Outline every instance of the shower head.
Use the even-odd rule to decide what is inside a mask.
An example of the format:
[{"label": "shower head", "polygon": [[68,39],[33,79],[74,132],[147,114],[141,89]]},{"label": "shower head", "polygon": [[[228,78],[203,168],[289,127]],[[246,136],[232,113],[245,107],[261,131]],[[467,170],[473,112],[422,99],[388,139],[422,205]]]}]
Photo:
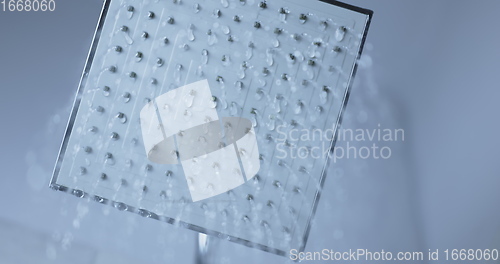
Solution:
[{"label": "shower head", "polygon": [[127,211],[281,255],[287,255],[290,249],[304,249],[314,213],[325,177],[329,159],[353,78],[372,15],[371,11],[334,1],[276,0],[272,1],[232,0],[211,1],[197,0],[144,1],[140,0],[106,0],[82,78],[50,186],[55,189],[67,192]]}]

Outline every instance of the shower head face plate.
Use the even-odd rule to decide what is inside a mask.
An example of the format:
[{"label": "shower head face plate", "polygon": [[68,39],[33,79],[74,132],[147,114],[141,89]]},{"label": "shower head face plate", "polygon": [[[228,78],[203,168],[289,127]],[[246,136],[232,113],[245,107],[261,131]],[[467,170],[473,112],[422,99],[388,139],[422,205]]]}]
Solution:
[{"label": "shower head face plate", "polygon": [[281,255],[287,255],[290,249],[304,249],[311,223],[329,162],[329,156],[348,96],[349,89],[372,15],[370,11],[335,2],[287,0],[262,1],[248,0],[162,0],[158,1],[126,0],[106,0],[77,95],[50,187],[148,217]]}]

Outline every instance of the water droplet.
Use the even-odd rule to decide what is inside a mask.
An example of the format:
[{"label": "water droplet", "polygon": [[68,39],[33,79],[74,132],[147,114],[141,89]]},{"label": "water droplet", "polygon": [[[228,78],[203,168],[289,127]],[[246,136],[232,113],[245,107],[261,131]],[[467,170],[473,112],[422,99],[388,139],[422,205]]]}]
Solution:
[{"label": "water droplet", "polygon": [[328,96],[329,88],[325,86],[320,93],[320,103],[322,104],[326,104],[328,100]]},{"label": "water droplet", "polygon": [[112,154],[108,152],[108,154],[107,152],[104,156],[104,163],[108,165],[114,165],[115,163],[114,159]]},{"label": "water droplet", "polygon": [[257,100],[261,100],[263,98],[264,94],[264,93],[263,89],[259,89],[256,91],[255,98]]},{"label": "water droplet", "polygon": [[198,142],[203,143],[201,144],[206,144],[207,142],[207,141],[206,137],[202,136],[201,136],[198,138]]},{"label": "water droplet", "polygon": [[92,148],[88,146],[84,147],[83,148],[84,152],[88,154],[92,153]]},{"label": "water droplet", "polygon": [[283,7],[279,9],[279,13],[280,21],[282,22],[286,22],[288,14],[289,14],[289,11]]},{"label": "water droplet", "polygon": [[282,73],[281,79],[285,81],[289,81],[290,80],[290,76],[288,74],[284,73],[283,75]]},{"label": "water droplet", "polygon": [[128,184],[127,180],[122,178],[119,185],[121,187],[127,187],[128,185]]},{"label": "water droplet", "polygon": [[164,37],[162,40],[162,45],[168,45],[170,41],[169,40],[167,37]]},{"label": "water droplet", "polygon": [[229,1],[227,0],[221,0],[221,2],[222,6],[226,8],[229,7]]},{"label": "water droplet", "polygon": [[310,58],[317,58],[321,57],[320,47],[324,46],[323,45],[323,39],[319,38],[313,41],[312,45],[309,46],[308,50],[308,54]]},{"label": "water droplet", "polygon": [[239,112],[238,106],[236,102],[231,102],[230,107],[230,115],[235,116],[239,115],[238,114],[238,110]]},{"label": "water droplet", "polygon": [[300,147],[298,150],[298,157],[308,157],[309,153],[309,150],[308,149],[304,147]]},{"label": "water droplet", "polygon": [[210,30],[209,30],[207,34],[208,36],[208,45],[211,46],[217,43],[218,40],[216,34]]},{"label": "water droplet", "polygon": [[188,119],[192,116],[192,112],[188,110],[185,110],[184,112],[184,116],[187,120]]},{"label": "water droplet", "polygon": [[325,31],[326,30],[328,26],[328,22],[326,21],[322,21],[321,20],[320,25],[319,27],[321,31]]},{"label": "water droplet", "polygon": [[184,102],[186,106],[187,107],[189,108],[193,106],[195,95],[196,97],[196,92],[195,90],[191,90],[188,94],[185,95]]},{"label": "water droplet", "polygon": [[339,55],[338,54],[342,52],[342,48],[338,46],[336,46],[332,49],[332,53],[333,52],[335,57]]},{"label": "water droplet", "polygon": [[276,48],[280,47],[280,41],[278,39],[274,39],[272,42],[272,46]]},{"label": "water droplet", "polygon": [[254,127],[258,127],[258,123],[257,116],[255,115],[253,115],[252,118],[251,122],[252,120],[252,126]]},{"label": "water droplet", "polygon": [[[135,54],[135,58],[136,62],[140,62],[141,61],[143,57],[143,53],[142,52],[138,52]],[[130,77],[132,77],[131,75]]]},{"label": "water droplet", "polygon": [[125,114],[120,112],[116,115],[116,118],[121,122],[119,123],[125,124],[127,122],[127,118]]},{"label": "water droplet", "polygon": [[106,97],[110,95],[110,90],[111,90],[109,86],[105,86],[102,88],[103,94],[105,97]]},{"label": "water droplet", "polygon": [[275,117],[274,115],[269,115],[269,119],[266,125],[267,127],[270,131],[274,130],[276,126],[276,122]]},{"label": "water droplet", "polygon": [[231,64],[231,59],[229,55],[223,55],[223,56],[221,60],[223,65],[227,67],[228,66]]},{"label": "water droplet", "polygon": [[273,182],[273,185],[277,188],[281,188],[282,186],[281,182],[280,182],[276,180]]},{"label": "water droplet", "polygon": [[226,109],[228,108],[228,104],[224,97],[223,96],[220,100],[219,99],[220,103],[222,109]]},{"label": "water droplet", "polygon": [[105,111],[105,109],[101,106],[99,106],[94,110],[100,114],[104,113]]},{"label": "water droplet", "polygon": [[99,203],[105,203],[106,201],[106,199],[100,196],[94,196],[93,200]]},{"label": "water droplet", "polygon": [[262,75],[264,76],[268,76],[270,72],[268,68],[266,67],[264,67],[262,71]]},{"label": "water droplet", "polygon": [[111,139],[114,140],[118,140],[120,138],[118,133],[114,132],[112,132],[110,136]]},{"label": "water droplet", "polygon": [[221,11],[219,9],[215,9],[213,13],[213,17],[218,18],[222,15]]},{"label": "water droplet", "polygon": [[220,167],[220,164],[216,162],[215,161],[212,165],[212,167],[215,171],[219,171]]},{"label": "water droplet", "polygon": [[304,106],[303,102],[299,100],[296,104],[295,107],[294,111],[296,115],[297,114],[301,114]]},{"label": "water droplet", "polygon": [[119,30],[121,31],[124,37],[127,44],[132,45],[134,41],[133,40],[130,36],[129,34],[129,30],[127,26],[121,26]]},{"label": "water droplet", "polygon": [[319,114],[321,114],[323,112],[323,108],[321,106],[317,106],[315,109],[315,111]]},{"label": "water droplet", "polygon": [[197,68],[196,73],[196,75],[200,77],[203,77],[204,75],[203,67],[201,65]]},{"label": "water droplet", "polygon": [[217,97],[213,96],[212,96],[211,100],[211,104],[210,107],[212,108],[216,108],[217,106],[217,101],[218,101]]},{"label": "water droplet", "polygon": [[139,213],[137,214],[143,217],[149,218],[151,217],[151,213],[148,211],[144,209],[139,209],[137,213]]},{"label": "water droplet", "polygon": [[115,208],[121,211],[124,211],[128,209],[127,205],[123,204],[125,203],[115,202],[113,205]]},{"label": "water droplet", "polygon": [[252,42],[250,42],[246,51],[246,59],[249,60],[253,57],[253,53],[254,45]]},{"label": "water droplet", "polygon": [[223,25],[222,24],[221,29],[223,33],[223,34],[227,35],[230,34],[231,31],[230,30],[229,26]]},{"label": "water droplet", "polygon": [[300,23],[304,24],[307,20],[308,18],[306,14],[300,14],[299,19]]},{"label": "water droplet", "polygon": [[117,70],[116,66],[110,66],[105,69],[106,70],[112,73],[115,73]]},{"label": "water droplet", "polygon": [[180,83],[182,78],[182,72],[183,66],[181,64],[177,64],[176,69],[176,71],[174,73],[174,78],[177,83]]},{"label": "water droplet", "polygon": [[188,29],[188,40],[192,42],[193,40],[194,42],[195,38],[194,32],[195,26],[192,24],[191,23]]},{"label": "water droplet", "polygon": [[159,67],[163,66],[164,62],[163,59],[159,58],[157,58],[156,63],[157,67]]},{"label": "water droplet", "polygon": [[288,64],[289,63],[294,64],[296,61],[296,56],[292,53],[290,53],[287,57]]},{"label": "water droplet", "polygon": [[130,6],[127,6],[128,17],[130,20],[133,16],[135,8],[133,6],[129,5]]},{"label": "water droplet", "polygon": [[184,44],[182,44],[178,47],[184,51],[188,51],[190,48],[190,46],[186,43]]},{"label": "water droplet", "polygon": [[266,62],[268,66],[272,66],[274,63],[274,50],[272,49],[267,49],[266,52]]},{"label": "water droplet", "polygon": [[280,113],[281,111],[281,102],[283,98],[283,96],[279,94],[277,94],[274,100],[274,102],[273,106],[277,113]]},{"label": "water droplet", "polygon": [[298,171],[302,173],[304,173],[308,174],[309,173],[305,167],[304,166],[300,166]]},{"label": "water droplet", "polygon": [[242,222],[243,221],[246,223],[250,222],[250,218],[246,215],[245,214],[242,218]]},{"label": "water droplet", "polygon": [[124,102],[127,103],[131,100],[131,94],[127,92],[123,94],[122,97]]},{"label": "water droplet", "polygon": [[303,69],[306,73],[307,77],[311,80],[313,80],[315,78],[315,74],[314,69],[310,66],[304,65]]},{"label": "water droplet", "polygon": [[247,155],[247,151],[245,149],[241,148],[239,151],[240,155],[242,156],[246,156]]},{"label": "water droplet", "polygon": [[240,91],[242,90],[244,86],[243,82],[239,81],[238,80],[235,84],[235,88],[239,91]]},{"label": "water droplet", "polygon": [[72,194],[77,197],[79,198],[83,198],[85,195],[86,194],[82,191],[80,190],[76,190],[76,189],[72,191]]},{"label": "water droplet", "polygon": [[347,30],[348,29],[344,26],[339,27],[336,31],[335,36],[336,41],[339,42],[343,41],[343,40],[345,37]]},{"label": "water droplet", "polygon": [[328,69],[328,72],[329,70],[330,74],[335,74],[333,73],[337,72],[337,70],[335,66],[331,65],[330,65]]},{"label": "water droplet", "polygon": [[199,13],[201,11],[201,7],[199,3],[196,3],[194,6],[194,11],[195,13]]},{"label": "water droplet", "polygon": [[239,79],[244,79],[246,76],[245,68],[240,68],[238,72],[238,74],[237,74]]},{"label": "water droplet", "polygon": [[291,35],[291,38],[296,41],[300,41],[301,39],[301,38],[300,34],[295,33]]},{"label": "water droplet", "polygon": [[207,63],[208,65],[208,56],[209,54],[208,50],[204,49],[202,51],[202,64],[206,65]]}]

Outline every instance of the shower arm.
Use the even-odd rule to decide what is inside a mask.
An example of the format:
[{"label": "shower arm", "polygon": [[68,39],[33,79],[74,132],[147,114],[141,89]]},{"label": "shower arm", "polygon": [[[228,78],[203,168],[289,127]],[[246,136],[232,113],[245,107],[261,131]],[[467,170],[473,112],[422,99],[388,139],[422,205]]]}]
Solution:
[{"label": "shower arm", "polygon": [[202,233],[198,233],[195,240],[196,244],[195,249],[195,264],[212,264],[216,263],[214,256],[215,252],[215,248],[216,248],[218,243],[218,239],[207,235]]}]

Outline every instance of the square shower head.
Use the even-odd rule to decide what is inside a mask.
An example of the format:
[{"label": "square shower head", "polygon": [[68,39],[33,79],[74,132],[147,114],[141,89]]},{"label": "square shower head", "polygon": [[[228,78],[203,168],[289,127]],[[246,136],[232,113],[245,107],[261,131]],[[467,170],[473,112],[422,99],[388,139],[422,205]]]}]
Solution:
[{"label": "square shower head", "polygon": [[303,250],[328,166],[329,154],[334,146],[336,131],[339,125],[370,21],[372,12],[334,1],[275,0],[271,1],[244,0],[106,0],[77,95],[51,183],[52,188],[114,206],[119,210],[128,211],[285,256],[291,248]]}]

